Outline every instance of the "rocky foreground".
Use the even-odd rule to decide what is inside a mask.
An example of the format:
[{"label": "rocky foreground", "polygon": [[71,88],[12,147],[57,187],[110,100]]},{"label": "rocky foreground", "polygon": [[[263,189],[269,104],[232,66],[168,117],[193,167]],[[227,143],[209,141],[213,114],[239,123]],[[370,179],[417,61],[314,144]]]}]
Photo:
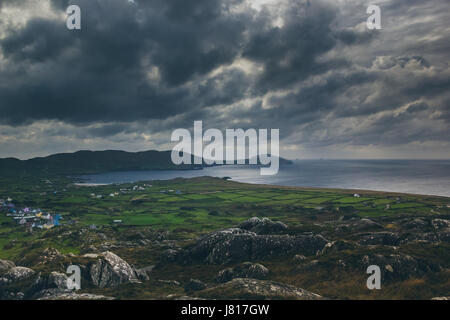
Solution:
[{"label": "rocky foreground", "polygon": [[[450,223],[449,217],[414,217],[366,219],[355,216],[316,224],[315,231],[292,230],[283,223],[254,217],[233,228],[212,232],[195,239],[185,238],[181,239],[168,232],[159,232],[148,229],[132,230],[118,234],[111,229],[97,230],[60,230],[48,235],[60,239],[69,239],[80,246],[80,254],[63,254],[55,249],[49,248],[24,255],[14,262],[0,259],[0,299],[114,299],[119,298],[194,299],[297,299],[301,300],[347,298],[370,298],[370,292],[365,286],[367,266],[377,265],[381,268],[383,289],[372,297],[383,297],[383,290],[393,297],[409,297],[403,290],[427,290],[421,298],[446,299],[450,294],[450,261],[449,257]],[[71,265],[79,266],[81,273],[81,291],[68,290],[66,269]]]}]

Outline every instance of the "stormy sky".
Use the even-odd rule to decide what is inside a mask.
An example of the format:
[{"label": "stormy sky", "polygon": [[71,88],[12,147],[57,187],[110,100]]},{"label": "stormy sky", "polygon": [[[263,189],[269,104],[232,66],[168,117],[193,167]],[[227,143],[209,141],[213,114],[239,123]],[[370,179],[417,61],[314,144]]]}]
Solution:
[{"label": "stormy sky", "polygon": [[[371,1],[349,0],[80,0],[0,0],[0,157],[27,158],[61,152],[114,149],[136,151],[153,149],[166,150],[171,148],[170,135],[175,128],[192,129],[194,120],[202,120],[205,128],[280,128],[280,154],[290,158],[450,158],[450,13],[448,0],[389,0]],[[68,4],[77,4],[81,7],[82,30],[67,30],[65,21]],[[381,7],[381,30],[368,30],[366,9],[372,3]]]}]

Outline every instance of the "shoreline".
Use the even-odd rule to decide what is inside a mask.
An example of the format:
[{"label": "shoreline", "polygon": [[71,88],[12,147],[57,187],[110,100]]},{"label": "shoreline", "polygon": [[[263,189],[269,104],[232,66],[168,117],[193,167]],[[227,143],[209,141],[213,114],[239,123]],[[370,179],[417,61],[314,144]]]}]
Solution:
[{"label": "shoreline", "polygon": [[302,191],[318,191],[329,192],[346,193],[377,194],[389,196],[416,196],[436,198],[446,199],[450,200],[450,196],[427,194],[410,193],[404,192],[384,191],[365,189],[341,188],[314,187],[308,186],[290,186],[284,185],[264,184],[238,181],[231,179],[225,180],[221,177],[205,176],[201,176],[197,177],[193,177],[187,178],[183,177],[179,177],[168,179],[141,180],[126,182],[97,183],[74,183],[74,185],[81,187],[93,187],[100,186],[117,185],[145,183],[159,181],[163,181],[167,182],[180,179],[187,180],[210,179],[217,179],[232,183],[260,188],[269,189],[301,190]]}]

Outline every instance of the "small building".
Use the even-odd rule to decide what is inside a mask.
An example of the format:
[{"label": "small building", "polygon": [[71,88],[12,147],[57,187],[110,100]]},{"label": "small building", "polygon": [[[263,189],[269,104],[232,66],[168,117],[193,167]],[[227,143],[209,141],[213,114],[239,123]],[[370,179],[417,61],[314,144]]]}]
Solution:
[{"label": "small building", "polygon": [[59,226],[60,224],[59,220],[63,218],[58,214],[55,214],[53,217],[52,221],[54,226]]},{"label": "small building", "polygon": [[50,229],[54,227],[53,223],[48,222],[42,226],[44,227],[42,228],[46,229]]},{"label": "small building", "polygon": [[353,197],[360,198],[361,196],[359,194],[355,193],[353,196]]},{"label": "small building", "polygon": [[118,224],[122,223],[122,220],[113,220],[113,223]]}]

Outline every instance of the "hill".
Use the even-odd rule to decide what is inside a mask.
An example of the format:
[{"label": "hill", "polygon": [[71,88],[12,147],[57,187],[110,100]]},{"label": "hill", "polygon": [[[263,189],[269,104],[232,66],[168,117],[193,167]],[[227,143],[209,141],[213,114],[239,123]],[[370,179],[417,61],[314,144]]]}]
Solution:
[{"label": "hill", "polygon": [[130,152],[115,150],[108,150],[104,151],[80,151],[72,153],[64,153],[56,154],[45,157],[39,157],[26,160],[21,160],[13,158],[0,159],[0,175],[23,174],[34,174],[38,173],[71,175],[72,174],[90,174],[115,171],[148,170],[168,170],[192,169],[202,166],[186,165],[174,165],[171,160],[171,151],[156,151]]},{"label": "hill", "polygon": [[[38,157],[27,160],[21,160],[14,158],[6,158],[0,159],[0,175],[5,176],[17,175],[38,174],[74,175],[83,174],[92,174],[116,171],[166,170],[176,170],[197,169],[205,167],[205,164],[201,165],[176,165],[172,163],[171,156],[171,151],[158,151],[154,150],[137,152],[129,152],[117,150],[93,151],[82,150],[72,153],[63,153],[55,154],[44,157]],[[292,163],[292,161],[280,158],[280,165]]]}]

